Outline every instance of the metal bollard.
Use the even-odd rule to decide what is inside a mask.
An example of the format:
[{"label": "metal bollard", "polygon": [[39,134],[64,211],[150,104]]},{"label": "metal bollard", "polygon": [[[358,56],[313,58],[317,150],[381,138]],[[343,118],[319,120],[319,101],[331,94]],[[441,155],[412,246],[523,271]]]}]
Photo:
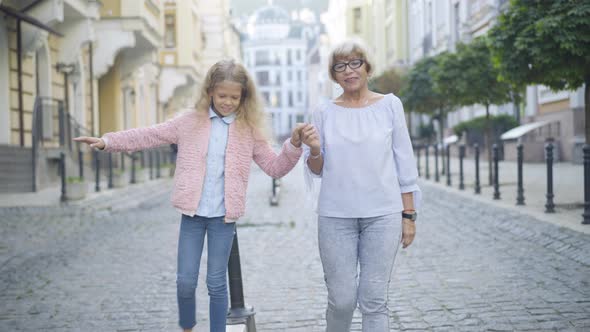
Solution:
[{"label": "metal bollard", "polygon": [[270,205],[273,206],[278,206],[279,204],[279,194],[280,190],[278,181],[280,180],[272,178],[271,184],[272,188],[271,187],[272,193],[272,194],[270,198]]},{"label": "metal bollard", "polygon": [[583,148],[584,172],[584,213],[582,214],[583,218],[582,224],[590,224],[590,144],[585,144]]},{"label": "metal bollard", "polygon": [[157,150],[155,151],[156,155],[156,178],[161,178],[161,167],[160,154],[160,150]]},{"label": "metal bollard", "polygon": [[227,320],[227,325],[245,324],[248,332],[256,332],[255,320],[254,318],[255,312],[253,307],[247,307],[244,300],[239,248],[237,233],[237,228],[234,234],[233,243],[228,264],[228,274],[230,298],[231,306],[228,313]]},{"label": "metal bollard", "polygon": [[109,170],[108,177],[108,188],[111,189],[114,187],[113,184],[113,171],[112,154],[110,153],[108,153],[108,172]]},{"label": "metal bollard", "polygon": [[446,148],[446,168],[447,182],[447,186],[451,186],[451,181],[450,162],[450,145],[447,145]]},{"label": "metal bollard", "polygon": [[461,144],[459,147],[459,188],[460,190],[464,190],[464,179],[463,164],[463,160],[465,156],[465,145]]},{"label": "metal bollard", "polygon": [[83,162],[83,153],[79,145],[81,144],[78,144],[78,159],[79,175],[80,179],[84,179]]},{"label": "metal bollard", "polygon": [[65,158],[65,154],[62,150],[60,153],[59,168],[60,168],[61,182],[61,196],[60,198],[62,202],[66,201],[66,173]]},{"label": "metal bollard", "polygon": [[149,176],[150,180],[152,180],[154,179],[154,175],[153,158],[153,150],[149,150],[148,153],[148,158],[149,172]]},{"label": "metal bollard", "polygon": [[494,200],[499,200],[500,198],[499,185],[499,175],[498,171],[499,167],[499,149],[497,144],[493,144],[492,148],[493,160],[494,171],[493,178],[493,184],[494,188],[493,197]]},{"label": "metal bollard", "polygon": [[427,144],[424,146],[425,150],[425,175],[426,179],[428,179],[430,178],[429,169],[429,145]]},{"label": "metal bollard", "polygon": [[435,143],[434,147],[435,159],[435,182],[439,182],[439,174],[438,159],[438,155],[439,155],[438,151],[438,147]]},{"label": "metal bollard", "polygon": [[554,213],[555,205],[553,201],[554,194],[553,193],[553,144],[549,141],[545,146],[546,155],[547,175],[547,188],[545,210],[546,213]]},{"label": "metal bollard", "polygon": [[523,146],[520,142],[517,146],[517,201],[516,205],[525,205],[524,191],[523,184]]},{"label": "metal bollard", "polygon": [[136,182],[136,156],[134,152],[131,156],[131,179],[130,183],[133,184],[137,183]]},{"label": "metal bollard", "polygon": [[93,154],[94,154],[95,168],[95,192],[99,192],[100,190],[100,160],[98,151],[95,150]]},{"label": "metal bollard", "polygon": [[480,152],[479,149],[479,145],[476,143],[474,146],[475,167],[475,184],[474,191],[475,189],[475,194],[480,194],[481,192],[480,180],[479,167],[479,156]]}]

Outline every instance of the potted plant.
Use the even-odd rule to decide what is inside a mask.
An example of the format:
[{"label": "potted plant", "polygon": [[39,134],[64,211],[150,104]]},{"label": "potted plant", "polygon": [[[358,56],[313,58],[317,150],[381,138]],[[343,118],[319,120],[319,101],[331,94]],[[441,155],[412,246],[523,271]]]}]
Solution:
[{"label": "potted plant", "polygon": [[66,178],[66,191],[65,196],[66,200],[77,200],[85,198],[87,192],[88,186],[87,182],[83,178],[70,176]]}]

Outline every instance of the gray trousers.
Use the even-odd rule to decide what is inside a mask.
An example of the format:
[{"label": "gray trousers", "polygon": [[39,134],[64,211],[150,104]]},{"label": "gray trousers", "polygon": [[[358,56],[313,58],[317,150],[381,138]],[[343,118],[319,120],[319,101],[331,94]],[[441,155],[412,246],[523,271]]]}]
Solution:
[{"label": "gray trousers", "polygon": [[388,288],[395,257],[399,246],[401,235],[401,212],[388,215],[368,218],[338,218],[319,216],[318,223],[319,248],[328,294],[328,305],[326,313],[327,332],[346,332],[350,331],[353,313],[358,304],[360,310],[362,314],[362,332],[389,332],[389,310],[387,304]]}]

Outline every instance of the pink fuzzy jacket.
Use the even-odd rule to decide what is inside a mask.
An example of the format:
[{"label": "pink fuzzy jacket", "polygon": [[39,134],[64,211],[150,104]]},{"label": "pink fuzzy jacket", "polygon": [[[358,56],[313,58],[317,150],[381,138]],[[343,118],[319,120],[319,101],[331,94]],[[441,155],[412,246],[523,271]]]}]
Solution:
[{"label": "pink fuzzy jacket", "polygon": [[[191,216],[195,214],[200,201],[205,174],[208,145],[211,125],[210,119],[204,114],[195,111],[191,111],[180,115],[166,122],[149,127],[134,129],[104,134],[103,138],[106,144],[105,151],[118,152],[125,151],[130,152],[174,143],[178,145],[178,152],[174,180],[174,187],[171,200],[174,207],[184,214]],[[278,156],[267,141],[256,136],[254,130],[245,126],[241,126],[235,121],[230,124],[225,159],[225,194],[226,222],[233,222],[244,214],[246,193],[249,177],[251,161],[255,161],[265,173],[274,178],[279,178],[287,174],[297,164],[303,149],[295,147],[286,139]]]}]

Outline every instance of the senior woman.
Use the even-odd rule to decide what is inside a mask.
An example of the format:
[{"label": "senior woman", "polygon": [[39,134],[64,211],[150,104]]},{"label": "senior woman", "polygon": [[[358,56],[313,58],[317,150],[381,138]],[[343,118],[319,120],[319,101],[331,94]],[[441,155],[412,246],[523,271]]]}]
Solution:
[{"label": "senior woman", "polygon": [[312,125],[302,133],[304,142],[307,146],[305,153],[306,177],[322,177],[318,206],[318,236],[320,253],[328,294],[326,317],[328,332],[349,332],[354,311],[358,305],[362,315],[362,332],[389,332],[388,288],[395,257],[401,240],[404,249],[412,243],[415,233],[416,208],[421,196],[417,181],[417,169],[400,99],[392,94],[383,95],[368,90],[368,80],[373,70],[366,49],[360,41],[347,41],[334,48],[329,59],[329,68],[331,79],[342,87],[343,93],[334,100],[320,104],[312,114]]}]

